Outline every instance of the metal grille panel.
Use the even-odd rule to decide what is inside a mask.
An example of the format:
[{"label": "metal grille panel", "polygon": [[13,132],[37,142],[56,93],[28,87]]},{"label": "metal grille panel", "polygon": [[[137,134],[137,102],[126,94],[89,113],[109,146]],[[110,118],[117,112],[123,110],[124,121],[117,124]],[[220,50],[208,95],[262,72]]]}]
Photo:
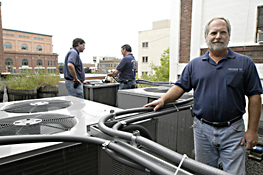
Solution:
[{"label": "metal grille panel", "polygon": [[3,108],[2,110],[7,112],[16,113],[30,113],[43,112],[57,110],[69,107],[72,104],[71,101],[63,100],[36,100],[32,101],[25,101],[14,103]]},{"label": "metal grille panel", "polygon": [[[41,114],[27,115],[15,117],[0,119],[0,134],[1,136],[10,135],[26,135],[33,134],[31,135],[38,134],[52,134],[70,130],[73,127],[77,124],[77,121],[75,117],[61,114],[47,113],[49,114]],[[41,122],[34,124],[26,123],[23,125],[16,125],[15,122],[23,120],[24,118],[26,122],[32,119],[40,119]]]}]

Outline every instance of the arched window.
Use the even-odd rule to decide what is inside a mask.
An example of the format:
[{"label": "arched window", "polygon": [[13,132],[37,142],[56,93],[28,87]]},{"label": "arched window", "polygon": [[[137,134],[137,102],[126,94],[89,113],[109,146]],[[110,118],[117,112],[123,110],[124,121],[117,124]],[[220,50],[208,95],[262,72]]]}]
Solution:
[{"label": "arched window", "polygon": [[42,66],[42,60],[38,59],[40,60],[37,60],[37,66]]},{"label": "arched window", "polygon": [[27,66],[28,64],[28,60],[27,59],[23,59],[22,62],[22,66],[26,66],[25,65]]},{"label": "arched window", "polygon": [[11,43],[7,42],[4,44],[4,48],[12,49],[12,47]]},{"label": "arched window", "polygon": [[5,61],[5,65],[13,65],[12,59],[11,58],[7,58]]},{"label": "arched window", "polygon": [[36,48],[37,51],[42,51],[42,48],[39,44]]},{"label": "arched window", "polygon": [[22,44],[21,49],[24,50],[28,50],[28,46],[26,44]]}]

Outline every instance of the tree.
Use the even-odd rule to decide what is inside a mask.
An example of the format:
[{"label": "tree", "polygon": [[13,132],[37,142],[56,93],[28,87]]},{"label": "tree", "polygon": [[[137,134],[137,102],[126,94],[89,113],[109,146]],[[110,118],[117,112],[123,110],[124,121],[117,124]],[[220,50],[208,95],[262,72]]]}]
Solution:
[{"label": "tree", "polygon": [[144,74],[140,77],[142,79],[151,81],[160,82],[168,82],[169,80],[169,48],[166,50],[165,50],[161,56],[160,60],[161,64],[160,66],[157,66],[152,63],[151,62],[151,66],[150,64],[151,69],[150,73],[148,75]]},{"label": "tree", "polygon": [[59,65],[58,67],[60,75],[61,74],[65,73],[64,72],[64,65]]}]

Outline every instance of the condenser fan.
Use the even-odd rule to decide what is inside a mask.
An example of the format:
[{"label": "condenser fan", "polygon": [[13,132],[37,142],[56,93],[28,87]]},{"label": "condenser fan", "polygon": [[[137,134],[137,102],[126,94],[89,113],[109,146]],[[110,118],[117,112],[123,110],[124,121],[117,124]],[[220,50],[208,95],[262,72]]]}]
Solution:
[{"label": "condenser fan", "polygon": [[70,130],[70,129],[76,125],[77,121],[75,117],[73,116],[66,115],[53,113],[54,114],[50,113],[46,114],[38,114],[19,116],[7,118],[0,119],[0,136],[15,135],[36,135],[51,134],[58,133]]},{"label": "condenser fan", "polygon": [[168,88],[161,88],[155,87],[152,87],[148,88],[143,89],[148,92],[161,93],[165,93],[170,89]]},{"label": "condenser fan", "polygon": [[46,100],[44,99],[42,100],[27,101],[19,102],[15,103],[7,106],[2,109],[4,111],[14,113],[30,113],[43,112],[56,110],[66,108],[70,106],[71,105],[71,101],[63,100]]}]

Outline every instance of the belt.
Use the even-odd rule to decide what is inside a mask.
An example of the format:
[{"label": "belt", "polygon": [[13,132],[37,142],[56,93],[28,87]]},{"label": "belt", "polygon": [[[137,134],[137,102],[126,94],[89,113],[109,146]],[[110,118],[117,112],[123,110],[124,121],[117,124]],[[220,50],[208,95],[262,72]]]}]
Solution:
[{"label": "belt", "polygon": [[66,78],[64,79],[69,80],[73,81],[73,79]]},{"label": "belt", "polygon": [[239,116],[231,120],[223,122],[211,122],[204,119],[199,116],[197,116],[195,115],[197,119],[198,119],[203,123],[207,124],[215,128],[228,127],[233,123],[241,119],[242,119],[242,115]]}]

